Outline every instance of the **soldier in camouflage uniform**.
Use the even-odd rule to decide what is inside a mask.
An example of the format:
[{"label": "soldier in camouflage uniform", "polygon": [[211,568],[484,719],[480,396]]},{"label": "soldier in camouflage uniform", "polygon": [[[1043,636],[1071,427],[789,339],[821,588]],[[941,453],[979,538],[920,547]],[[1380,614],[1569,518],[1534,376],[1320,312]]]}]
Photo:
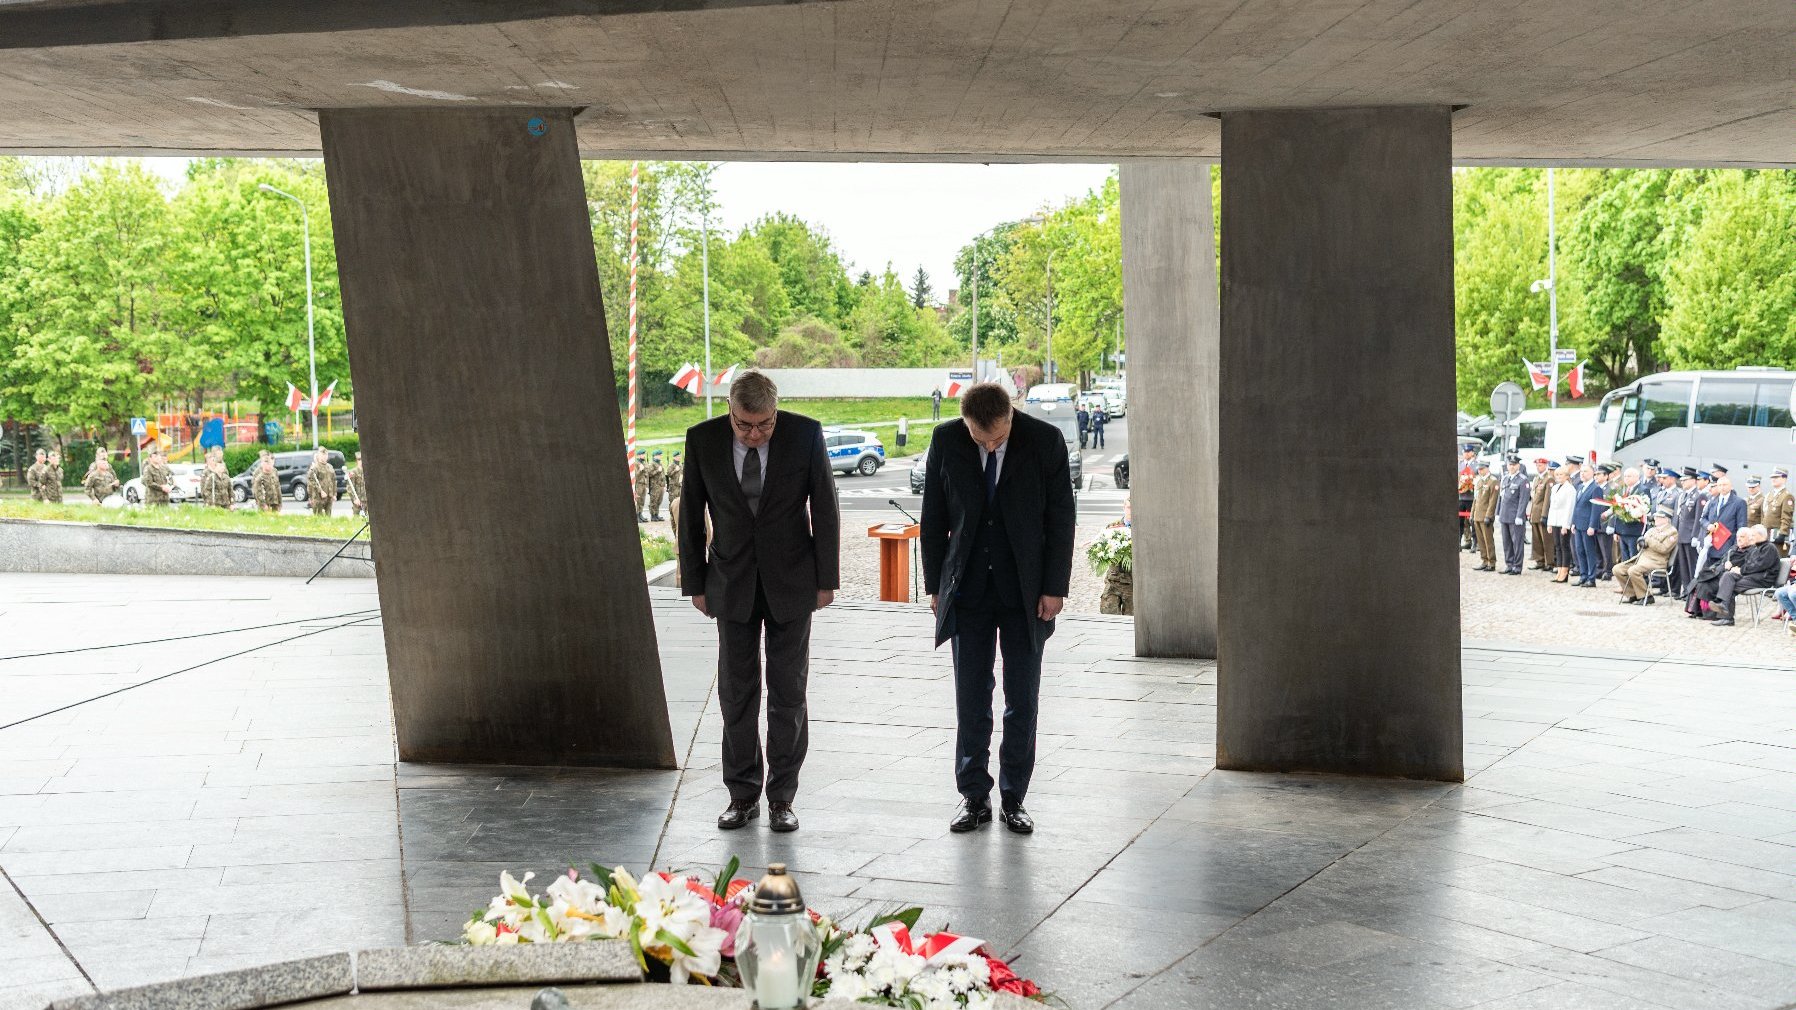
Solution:
[{"label": "soldier in camouflage uniform", "polygon": [[662,450],[653,450],[645,476],[645,484],[647,491],[647,503],[650,521],[659,522],[661,518],[660,513],[662,500],[666,492],[666,471],[661,460]]},{"label": "soldier in camouflage uniform", "polygon": [[314,454],[312,463],[307,471],[305,479],[308,500],[313,516],[329,515],[337,496],[336,475],[328,460],[328,451],[320,447]]},{"label": "soldier in camouflage uniform", "polygon": [[678,520],[680,496],[683,485],[683,470],[682,455],[678,450],[671,454],[671,460],[666,469],[666,483],[670,525],[676,544],[678,539]]},{"label": "soldier in camouflage uniform", "polygon": [[261,512],[279,513],[282,505],[282,493],[276,468],[270,451],[262,450],[252,480],[252,496]]},{"label": "soldier in camouflage uniform", "polygon": [[41,502],[45,500],[44,493],[44,483],[48,467],[47,462],[47,454],[45,450],[40,449],[35,452],[34,463],[27,469],[26,476],[27,485],[33,500]]},{"label": "soldier in camouflage uniform", "polygon": [[634,467],[632,475],[632,501],[636,511],[636,516],[639,523],[646,521],[643,506],[646,495],[646,479],[647,455],[645,450],[637,450],[635,454]]},{"label": "soldier in camouflage uniform", "polygon": [[229,510],[232,506],[232,488],[230,476],[224,464],[222,448],[215,447],[207,452],[205,467],[201,475],[200,496],[202,503],[208,506]]},{"label": "soldier in camouflage uniform", "polygon": [[89,497],[97,504],[119,491],[120,483],[115,472],[111,467],[107,450],[101,448],[83,481],[83,485]]},{"label": "soldier in camouflage uniform", "polygon": [[53,450],[48,453],[47,464],[43,480],[43,500],[47,503],[63,503],[63,471],[59,452]]},{"label": "soldier in camouflage uniform", "polygon": [[167,465],[164,451],[159,446],[151,450],[150,457],[141,474],[144,502],[148,506],[165,506],[169,504],[173,481],[172,473]]},{"label": "soldier in camouflage uniform", "polygon": [[352,516],[363,516],[368,514],[368,502],[364,471],[365,463],[365,452],[358,452],[353,466],[348,469],[346,475],[349,496],[352,507]]},{"label": "soldier in camouflage uniform", "polygon": [[664,486],[664,472],[658,460],[649,460],[640,450],[638,454],[636,485],[637,493],[636,504],[639,520],[646,520],[652,513],[657,520],[659,504],[653,497]]}]

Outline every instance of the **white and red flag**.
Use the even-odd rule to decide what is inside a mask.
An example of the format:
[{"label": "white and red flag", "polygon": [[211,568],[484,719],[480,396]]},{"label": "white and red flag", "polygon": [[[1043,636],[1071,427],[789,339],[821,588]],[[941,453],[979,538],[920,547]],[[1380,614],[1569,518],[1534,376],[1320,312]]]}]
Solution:
[{"label": "white and red flag", "polygon": [[964,385],[959,379],[950,379],[947,385],[944,395],[949,398],[958,397],[963,391]]},{"label": "white and red flag", "polygon": [[732,365],[719,374],[713,381],[713,385],[719,385],[728,384],[732,382],[738,370],[738,365]]},{"label": "white and red flag", "polygon": [[1573,398],[1582,398],[1584,394],[1585,372],[1586,362],[1581,362],[1567,373],[1568,388]]},{"label": "white and red flag", "polygon": [[695,364],[687,363],[682,366],[669,381],[673,385],[684,390],[695,397],[702,394],[703,373]]},{"label": "white and red flag", "polygon": [[334,388],[337,383],[334,379],[320,395],[318,401],[318,408],[321,409],[330,404],[334,393]]},{"label": "white and red flag", "polygon": [[1551,367],[1549,362],[1535,362],[1523,359],[1534,391],[1547,388],[1551,382]]},{"label": "white and red flag", "polygon": [[296,413],[300,408],[305,399],[304,394],[295,386],[289,382],[289,391],[286,398],[286,404],[289,410]]}]

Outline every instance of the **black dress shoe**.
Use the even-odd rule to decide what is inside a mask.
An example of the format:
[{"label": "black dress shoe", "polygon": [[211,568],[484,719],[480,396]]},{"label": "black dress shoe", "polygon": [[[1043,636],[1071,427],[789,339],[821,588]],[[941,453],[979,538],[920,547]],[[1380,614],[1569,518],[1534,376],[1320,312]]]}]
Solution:
[{"label": "black dress shoe", "polygon": [[759,817],[759,802],[739,803],[732,801],[723,813],[718,817],[718,827],[723,830],[734,830],[742,828],[750,821]]},{"label": "black dress shoe", "polygon": [[1019,805],[1003,810],[1001,817],[1007,829],[1014,833],[1023,834],[1031,834],[1034,829],[1034,822],[1023,807]]},{"label": "black dress shoe", "polygon": [[790,802],[770,802],[769,807],[769,826],[772,831],[785,833],[799,830],[799,821]]},{"label": "black dress shoe", "polygon": [[956,833],[971,832],[983,824],[988,823],[992,820],[992,810],[989,801],[976,801],[964,798],[949,826],[950,831]]}]

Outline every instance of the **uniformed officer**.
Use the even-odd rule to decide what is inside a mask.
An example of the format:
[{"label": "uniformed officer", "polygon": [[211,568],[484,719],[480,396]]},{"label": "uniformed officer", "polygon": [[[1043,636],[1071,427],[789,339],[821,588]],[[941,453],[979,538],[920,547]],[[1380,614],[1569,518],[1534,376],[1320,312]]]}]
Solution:
[{"label": "uniformed officer", "polygon": [[282,505],[282,493],[278,475],[271,451],[261,450],[252,480],[252,496],[261,512],[279,513]]},{"label": "uniformed officer", "polygon": [[1780,465],[1772,470],[1770,476],[1772,490],[1767,493],[1764,511],[1764,521],[1781,556],[1790,557],[1793,524],[1796,524],[1796,496],[1788,487],[1788,469]]},{"label": "uniformed officer", "polygon": [[1477,474],[1473,483],[1473,497],[1470,516],[1481,563],[1475,570],[1480,571],[1496,571],[1493,527],[1500,482],[1490,471],[1489,462],[1479,461],[1476,466]]},{"label": "uniformed officer", "polygon": [[1675,505],[1674,522],[1678,537],[1678,545],[1674,560],[1674,596],[1681,598],[1687,593],[1695,577],[1702,533],[1701,517],[1707,502],[1707,497],[1702,488],[1701,474],[1693,467],[1684,467],[1680,475],[1680,492]]},{"label": "uniformed officer", "polygon": [[201,475],[200,498],[202,503],[208,506],[228,510],[232,507],[232,490],[230,476],[224,464],[222,448],[215,448],[207,451],[205,467]]},{"label": "uniformed officer", "polygon": [[83,481],[87,495],[97,504],[116,493],[120,486],[116,472],[112,469],[107,451],[101,448]]},{"label": "uniformed officer", "polygon": [[357,452],[353,465],[347,469],[346,478],[353,516],[362,516],[368,514],[368,503],[364,469],[366,452]]},{"label": "uniformed officer", "polygon": [[673,502],[677,500],[680,495],[683,483],[683,469],[682,452],[674,451],[666,468],[665,478],[666,482],[666,492],[669,503],[670,512],[674,511]]},{"label": "uniformed officer", "polygon": [[62,487],[63,475],[60,453],[52,449],[48,454],[43,479],[43,500],[48,503],[61,503],[63,499]]},{"label": "uniformed officer", "polygon": [[1470,514],[1476,477],[1475,461],[1477,453],[1475,447],[1462,444],[1461,455],[1456,474],[1456,487],[1458,499],[1458,512],[1460,516],[1461,545],[1467,552],[1476,550],[1476,541]]},{"label": "uniformed officer", "polygon": [[1655,512],[1662,508],[1670,508],[1675,516],[1676,506],[1679,495],[1678,474],[1669,467],[1658,471],[1656,475],[1656,487],[1649,490]]},{"label": "uniformed officer", "polygon": [[[1599,580],[1608,580],[1612,578],[1612,570],[1616,557],[1616,531],[1613,514],[1605,507],[1599,507],[1597,514],[1595,545],[1599,554],[1598,569],[1594,576]],[[1600,498],[1611,501],[1621,491],[1620,466],[1612,462],[1605,462],[1598,467],[1600,475],[1599,480],[1603,487]]]},{"label": "uniformed officer", "polygon": [[[1660,461],[1652,458],[1642,459],[1641,474],[1641,484],[1646,488],[1651,488],[1657,485],[1657,477],[1661,469]],[[1652,516],[1647,516],[1649,521]]]},{"label": "uniformed officer", "polygon": [[313,461],[308,468],[305,479],[308,500],[313,516],[329,515],[337,495],[336,473],[329,462],[327,449],[319,448],[314,452]]},{"label": "uniformed officer", "polygon": [[48,467],[46,450],[38,449],[34,455],[34,463],[27,469],[26,476],[27,486],[33,499],[40,502],[45,501],[44,486]]},{"label": "uniformed officer", "polygon": [[1550,460],[1543,457],[1535,460],[1536,476],[1532,482],[1527,516],[1530,526],[1532,568],[1545,571],[1552,569],[1553,555],[1553,542],[1546,522],[1550,506],[1551,493],[1555,481]]},{"label": "uniformed officer", "polygon": [[665,491],[665,471],[661,462],[662,450],[653,450],[646,466],[639,468],[642,489],[642,495],[639,501],[639,510],[647,513],[650,521],[660,522],[660,512],[661,498]]},{"label": "uniformed officer", "polygon": [[1746,477],[1747,495],[1747,526],[1759,525],[1763,518],[1764,497],[1761,488],[1761,480],[1756,474]]},{"label": "uniformed officer", "polygon": [[1496,524],[1502,531],[1504,574],[1519,575],[1522,570],[1525,536],[1528,517],[1530,482],[1523,470],[1522,461],[1518,454],[1505,456],[1505,473],[1499,483],[1496,511]]},{"label": "uniformed officer", "polygon": [[148,462],[144,466],[141,476],[144,503],[149,506],[157,507],[169,505],[173,489],[173,476],[166,462],[165,451],[159,446],[152,448]]}]

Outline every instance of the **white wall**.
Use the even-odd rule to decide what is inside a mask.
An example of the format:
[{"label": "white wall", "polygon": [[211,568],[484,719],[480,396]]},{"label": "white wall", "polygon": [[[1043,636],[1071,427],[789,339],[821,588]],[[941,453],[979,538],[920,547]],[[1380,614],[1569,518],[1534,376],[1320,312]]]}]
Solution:
[{"label": "white wall", "polygon": [[[774,381],[782,398],[825,398],[926,397],[936,388],[946,389],[949,369],[943,368],[783,368],[762,370]],[[716,395],[726,395],[730,384],[724,383],[715,387]],[[1009,385],[1008,377],[1004,376],[999,380]]]}]

